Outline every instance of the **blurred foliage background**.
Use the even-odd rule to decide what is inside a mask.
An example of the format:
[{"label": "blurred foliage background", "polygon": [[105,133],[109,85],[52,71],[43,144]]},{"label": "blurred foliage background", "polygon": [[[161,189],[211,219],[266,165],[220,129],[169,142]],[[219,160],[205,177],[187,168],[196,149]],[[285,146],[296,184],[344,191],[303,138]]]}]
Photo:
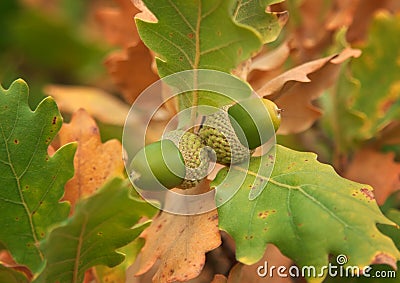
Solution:
[{"label": "blurred foliage background", "polygon": [[0,24],[1,28],[0,45],[0,83],[7,88],[14,79],[21,77],[27,81],[31,88],[30,101],[32,108],[45,96],[42,91],[45,84],[53,83],[60,84],[90,85],[103,86],[107,85],[107,77],[103,62],[105,55],[112,49],[101,36],[99,30],[95,28],[94,11],[96,6],[100,5],[100,1],[80,1],[58,0],[41,1],[23,0],[1,0],[0,5]]}]

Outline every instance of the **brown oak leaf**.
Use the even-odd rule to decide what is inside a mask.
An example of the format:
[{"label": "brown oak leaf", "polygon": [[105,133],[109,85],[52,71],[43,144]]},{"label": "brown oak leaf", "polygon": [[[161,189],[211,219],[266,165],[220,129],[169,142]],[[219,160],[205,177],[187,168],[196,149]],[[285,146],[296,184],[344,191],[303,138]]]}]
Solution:
[{"label": "brown oak leaf", "polygon": [[[358,2],[353,18],[352,23],[349,27],[346,35],[346,39],[351,43],[365,40],[367,36],[369,27],[377,11],[381,10],[385,10],[389,11],[393,13],[400,10],[400,1],[396,0],[382,0],[378,1],[374,0],[363,0]],[[338,3],[342,0],[337,0]]]},{"label": "brown oak leaf", "polygon": [[272,79],[277,76],[283,72],[283,66],[286,61],[290,55],[293,48],[290,40],[287,40],[275,49],[271,50],[264,50],[254,58],[253,58],[249,67],[249,73],[247,77],[247,81],[252,85],[253,89],[258,89],[262,87],[265,82]]},{"label": "brown oak leaf", "polygon": [[325,26],[327,30],[337,30],[344,26],[350,26],[353,21],[354,14],[356,13],[360,0],[334,0],[334,6],[331,12],[326,21]]},{"label": "brown oak leaf", "polygon": [[122,94],[124,98],[128,103],[132,103],[148,86],[159,79],[159,78],[153,70],[152,67],[153,57],[150,53],[149,49],[141,42],[139,42],[135,45],[127,46],[124,50],[110,54],[106,59],[104,63],[108,71],[114,82]]},{"label": "brown oak leaf", "polygon": [[390,194],[395,191],[400,189],[400,164],[394,161],[394,152],[384,153],[380,152],[372,148],[363,148],[357,152],[348,166],[344,174],[345,177],[354,181],[371,185],[374,189],[374,194],[378,204],[382,205]]},{"label": "brown oak leaf", "polygon": [[125,47],[132,45],[136,45],[140,40],[136,26],[134,22],[134,17],[140,10],[135,7],[131,0],[114,0],[119,7],[115,8],[110,8],[106,7],[98,10],[96,13],[96,17],[102,29],[104,34],[107,41],[114,45]]},{"label": "brown oak leaf", "polygon": [[31,271],[26,266],[17,264],[12,257],[10,253],[6,250],[1,250],[1,247],[0,250],[0,265],[10,268],[22,273],[30,280],[33,278],[33,275]]},{"label": "brown oak leaf", "polygon": [[[288,273],[288,271],[292,263],[292,260],[283,255],[275,245],[268,244],[266,251],[262,259],[256,263],[252,265],[245,265],[241,263],[237,263],[231,270],[228,277],[228,283],[239,283],[243,282],[250,283],[260,283],[264,282],[279,283],[288,283],[292,282],[292,281]],[[287,277],[277,275],[277,268],[282,266],[285,267],[286,271]],[[275,266],[276,268],[272,270],[272,275],[271,272],[271,266]],[[261,275],[257,274],[260,273]]]},{"label": "brown oak leaf", "polygon": [[78,199],[90,195],[103,185],[108,178],[115,176],[123,176],[124,168],[122,157],[122,144],[117,140],[110,140],[102,144],[100,136],[99,129],[92,117],[84,110],[81,109],[74,113],[70,123],[64,123],[58,135],[60,146],[64,145],[71,142],[78,142],[78,147],[74,159],[74,163],[75,173],[73,178],[67,182],[63,199],[70,202],[72,209]]},{"label": "brown oak leaf", "polygon": [[380,135],[379,138],[378,142],[381,144],[400,144],[400,121],[396,121],[391,123],[382,130],[379,135]]},{"label": "brown oak leaf", "polygon": [[219,274],[216,274],[211,282],[212,283],[227,283],[227,278],[223,275]]},{"label": "brown oak leaf", "polygon": [[[214,209],[206,213],[194,215],[178,215],[162,212],[142,234],[146,241],[141,253],[139,267],[136,275],[141,275],[150,270],[157,260],[159,260],[159,266],[153,278],[153,282],[163,283],[179,281],[187,281],[198,276],[201,272],[205,263],[205,253],[214,249],[221,245],[221,236],[218,227],[218,212]],[[198,188],[192,189],[195,194],[197,191],[204,190],[205,186],[198,186]]]},{"label": "brown oak leaf", "polygon": [[129,106],[122,101],[108,93],[98,88],[91,87],[75,86],[49,85],[44,88],[44,92],[48,95],[53,96],[57,102],[59,108],[62,112],[73,113],[77,111],[81,108],[83,108],[92,116],[103,123],[114,125],[124,125],[127,116],[129,112]]},{"label": "brown oak leaf", "polygon": [[277,134],[282,134],[299,133],[309,128],[322,114],[322,110],[313,105],[311,102],[320,96],[324,90],[333,85],[337,78],[339,73],[341,63],[350,58],[360,56],[361,52],[355,49],[347,48],[340,53],[306,63],[296,67],[284,73],[265,83],[261,88],[257,90],[258,95],[265,97],[274,101],[283,110],[282,115],[282,122]]}]

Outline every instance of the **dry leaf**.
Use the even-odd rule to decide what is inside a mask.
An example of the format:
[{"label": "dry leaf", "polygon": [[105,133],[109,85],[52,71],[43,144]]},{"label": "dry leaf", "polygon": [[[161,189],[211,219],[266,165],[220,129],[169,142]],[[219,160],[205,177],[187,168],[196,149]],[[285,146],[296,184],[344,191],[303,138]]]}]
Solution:
[{"label": "dry leaf", "polygon": [[64,112],[69,113],[73,113],[83,107],[89,114],[105,124],[120,125],[124,125],[127,116],[129,111],[129,106],[110,94],[98,88],[76,86],[47,85],[43,91],[48,95],[53,96],[57,102],[59,109]]},{"label": "dry leaf", "polygon": [[112,44],[124,47],[131,45],[136,45],[140,40],[136,26],[134,21],[134,17],[140,10],[136,8],[133,4],[131,0],[113,0],[118,4],[119,8],[107,8],[99,9],[96,13],[96,17],[99,23],[108,42]]},{"label": "dry leaf", "polygon": [[365,148],[358,151],[344,173],[344,177],[345,177],[354,181],[371,185],[374,189],[374,193],[376,200],[379,205],[383,204],[388,196],[395,191],[400,189],[400,163],[396,163],[394,160],[394,152],[383,153],[370,148]]},{"label": "dry leaf", "polygon": [[339,73],[341,63],[349,58],[360,56],[361,51],[349,48],[344,50],[339,54],[334,55],[306,63],[292,69],[267,82],[263,87],[257,90],[258,94],[274,101],[282,110],[282,123],[277,133],[282,134],[299,133],[309,128],[321,115],[322,111],[311,103],[311,102],[320,96],[324,90],[330,87],[336,80]]},{"label": "dry leaf", "polygon": [[275,49],[265,52],[261,53],[253,59],[251,63],[250,70],[254,70],[267,71],[273,70],[283,65],[286,60],[290,54],[291,48],[291,42],[287,40],[287,41],[283,42],[280,46]]},{"label": "dry leaf", "polygon": [[146,88],[159,79],[157,75],[153,71],[152,67],[153,58],[148,49],[141,41],[135,46],[132,45],[126,48],[125,50],[113,53],[108,56],[105,62],[108,71],[124,98],[128,103],[132,103]]},{"label": "dry leaf", "polygon": [[286,41],[279,46],[275,50],[265,51],[261,53],[253,59],[249,68],[250,73],[247,77],[247,81],[252,85],[253,89],[258,89],[262,87],[265,82],[269,81],[283,72],[283,66],[293,48],[290,41]]},{"label": "dry leaf", "polygon": [[[218,247],[221,243],[221,236],[218,227],[218,215],[216,209],[206,213],[195,215],[178,215],[162,212],[142,234],[146,241],[141,253],[139,268],[135,275],[141,275],[147,272],[156,262],[159,258],[160,262],[158,269],[153,278],[153,282],[163,283],[179,281],[187,281],[198,276],[201,272],[205,263],[205,253]],[[192,189],[192,193],[196,193],[203,192],[205,185]]]},{"label": "dry leaf", "polygon": [[113,176],[123,176],[124,166],[122,159],[122,146],[118,140],[110,140],[103,144],[100,138],[99,129],[95,122],[85,110],[81,109],[74,113],[70,123],[64,123],[58,135],[61,146],[71,142],[78,142],[77,150],[74,159],[74,163],[75,173],[73,178],[66,183],[65,190],[65,194],[63,199],[69,201],[73,209],[77,200],[83,197],[90,195],[105,183],[107,179]]},{"label": "dry leaf", "polygon": [[334,3],[334,7],[331,15],[329,15],[325,26],[327,30],[337,30],[345,26],[350,26],[353,21],[354,14],[357,12],[358,5],[361,0],[336,0]]},{"label": "dry leaf", "polygon": [[146,6],[143,2],[142,0],[132,0],[137,9],[141,10],[140,11],[140,12],[136,14],[135,18],[141,19],[141,20],[149,22],[157,23],[158,21],[158,20],[154,15]]},{"label": "dry leaf", "polygon": [[297,50],[296,57],[293,58],[296,62],[301,63],[307,62],[318,57],[322,52],[331,42],[333,32],[323,28],[327,17],[331,7],[324,1],[316,0],[303,0],[298,7],[294,3],[295,12],[301,20],[301,24],[297,26],[292,26],[292,30],[290,32],[295,49]]},{"label": "dry leaf", "polygon": [[256,263],[252,265],[245,265],[241,263],[237,263],[230,272],[228,279],[228,283],[240,283],[244,282],[249,283],[259,283],[263,282],[278,283],[288,283],[292,282],[291,277],[282,277],[278,276],[276,268],[272,276],[269,272],[265,277],[258,276],[257,270],[260,265],[264,267],[260,270],[260,274],[265,272],[265,263],[267,263],[268,270],[272,265],[277,267],[283,266],[288,270],[292,263],[291,259],[290,259],[283,255],[281,253],[277,247],[271,244],[268,244],[266,251],[262,259]]},{"label": "dry leaf", "polygon": [[382,144],[391,144],[395,145],[396,144],[400,144],[400,121],[395,121],[397,122],[393,122],[387,126],[380,132],[379,143]]},{"label": "dry leaf", "polygon": [[0,250],[0,265],[13,269],[22,273],[30,280],[33,278],[33,275],[29,268],[25,267],[27,266],[17,264],[12,257],[10,253],[6,250]]},{"label": "dry leaf", "polygon": [[160,266],[153,278],[153,282],[163,282],[186,281],[199,275],[205,263],[205,253],[218,247],[221,243],[218,227],[218,218],[217,211],[214,210],[210,212],[198,215],[191,215],[187,216],[181,215],[175,215],[164,212],[154,220],[150,227],[143,233],[146,243],[142,251],[140,268],[136,275],[141,275],[148,271],[158,258],[161,260]]},{"label": "dry leaf", "polygon": [[[356,12],[354,14],[354,18],[347,32],[346,37],[349,42],[356,42],[360,41],[365,40],[368,33],[368,29],[373,18],[376,12],[383,9],[387,10],[394,13],[400,9],[400,1],[396,0],[382,0],[378,1],[374,0],[361,0],[356,8]],[[339,2],[341,0],[336,0]]]},{"label": "dry leaf", "polygon": [[219,274],[216,274],[211,282],[212,283],[227,283],[227,278],[223,275]]}]

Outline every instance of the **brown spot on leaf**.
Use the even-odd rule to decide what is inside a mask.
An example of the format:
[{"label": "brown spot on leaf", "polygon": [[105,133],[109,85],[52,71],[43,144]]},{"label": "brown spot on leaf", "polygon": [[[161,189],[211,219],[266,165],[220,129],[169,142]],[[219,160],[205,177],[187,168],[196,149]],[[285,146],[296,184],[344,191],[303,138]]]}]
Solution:
[{"label": "brown spot on leaf", "polygon": [[191,40],[194,36],[194,34],[193,33],[189,33],[188,36]]},{"label": "brown spot on leaf", "polygon": [[268,216],[269,212],[268,210],[260,212],[259,211],[258,216],[259,218],[264,219]]},{"label": "brown spot on leaf", "polygon": [[56,115],[54,118],[53,116],[52,124],[55,125],[57,120],[57,119]]},{"label": "brown spot on leaf", "polygon": [[390,266],[394,269],[397,270],[396,259],[390,255],[389,255],[385,253],[377,253],[372,260],[371,264],[386,264]]},{"label": "brown spot on leaf", "polygon": [[375,198],[373,192],[371,191],[367,188],[364,188],[360,189],[360,191],[366,198],[370,200],[374,200]]},{"label": "brown spot on leaf", "polygon": [[19,140],[18,139],[14,139],[14,143],[17,144],[19,144]]}]

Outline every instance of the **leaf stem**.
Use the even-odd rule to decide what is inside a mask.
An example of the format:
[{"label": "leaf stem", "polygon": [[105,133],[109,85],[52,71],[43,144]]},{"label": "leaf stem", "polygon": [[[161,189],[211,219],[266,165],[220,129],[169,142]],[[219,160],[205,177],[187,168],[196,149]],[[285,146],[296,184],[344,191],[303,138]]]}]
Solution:
[{"label": "leaf stem", "polygon": [[197,117],[197,110],[199,98],[198,87],[198,72],[197,72],[200,60],[200,31],[202,11],[202,4],[201,0],[199,1],[198,2],[198,11],[196,24],[195,35],[195,55],[193,67],[194,71],[193,83],[193,87],[194,91],[192,93],[192,105],[190,121],[190,126],[191,126],[189,131],[193,132],[197,131],[195,125]]}]

